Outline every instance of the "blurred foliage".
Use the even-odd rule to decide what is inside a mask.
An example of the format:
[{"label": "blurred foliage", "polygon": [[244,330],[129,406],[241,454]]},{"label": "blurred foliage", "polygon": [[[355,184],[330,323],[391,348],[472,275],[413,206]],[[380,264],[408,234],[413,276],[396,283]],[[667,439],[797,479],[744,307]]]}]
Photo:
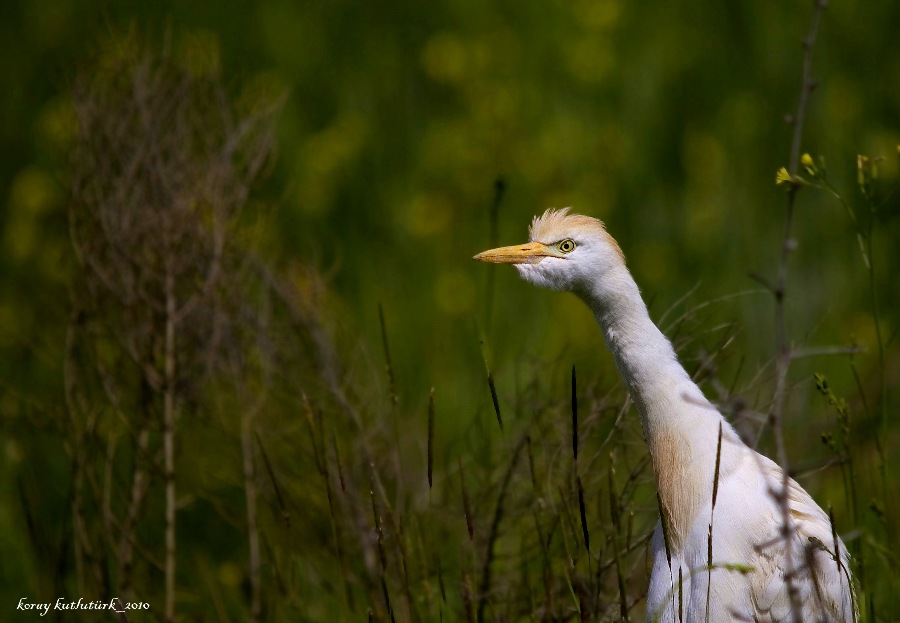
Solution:
[{"label": "blurred foliage", "polygon": [[[416,550],[447,555],[448,618],[464,619],[466,586],[479,580],[484,549],[455,550],[466,537],[457,473],[460,465],[487,509],[521,436],[565,427],[570,367],[594,398],[590,418],[614,417],[616,374],[593,319],[575,298],[536,290],[518,281],[513,271],[475,265],[469,257],[493,243],[521,242],[531,216],[549,206],[568,206],[603,219],[624,250],[653,314],[676,341],[690,372],[703,368],[709,396],[765,413],[770,403],[774,340],[772,296],[747,274],[773,275],[778,261],[785,200],[774,173],[787,163],[790,129],[783,118],[796,104],[809,3],[576,0],[561,2],[406,2],[117,3],[8,0],[0,8],[0,188],[2,235],[0,255],[0,549],[0,609],[23,597],[72,595],[71,452],[67,439],[63,360],[78,268],[68,237],[71,150],[78,132],[70,91],[76,73],[100,64],[122,30],[137,29],[173,50],[188,71],[201,74],[215,67],[250,101],[289,90],[279,121],[277,161],[250,201],[272,216],[254,227],[254,253],[290,286],[291,296],[323,318],[343,366],[340,380],[299,377],[277,392],[267,419],[271,472],[257,465],[264,487],[260,528],[268,537],[266,576],[281,592],[270,596],[267,613],[310,620],[360,619],[382,591],[359,578],[378,578],[374,558],[362,572],[335,558],[331,493],[334,464],[341,449],[356,490],[368,494],[371,461],[387,483],[383,496],[412,517],[394,524],[429,543]],[[898,442],[900,293],[894,280],[900,224],[896,185],[900,136],[900,55],[892,53],[900,23],[898,2],[830,3],[813,60],[818,87],[813,94],[802,148],[827,164],[829,181],[861,219],[871,215],[871,282],[854,225],[842,204],[824,191],[804,187],[798,196],[787,300],[790,337],[796,347],[861,345],[859,354],[799,358],[793,366],[786,429],[790,456],[819,503],[834,506],[838,524],[866,554],[868,594],[880,621],[900,617],[896,575]],[[245,617],[246,552],[241,544],[240,448],[227,425],[203,420],[190,425],[181,446],[187,510],[179,513],[179,543],[198,543],[180,554],[181,610],[219,620]],[[846,426],[855,456],[859,504],[850,509],[837,466],[825,467],[838,446],[818,439]],[[337,400],[314,405],[308,420],[296,388],[339,383],[363,427],[349,426]],[[425,487],[426,414],[430,387],[435,387],[435,500]],[[602,518],[597,487],[607,488],[608,448],[594,440],[604,457],[585,486],[596,523]],[[812,374],[820,372],[851,413],[848,426],[819,394]],[[343,510],[355,518],[356,536],[372,531],[371,501],[362,496]],[[653,522],[652,487],[644,482],[631,508],[644,528]],[[878,160],[878,177],[863,193],[857,182],[857,154]],[[596,431],[616,428],[637,465],[641,450],[639,432],[604,421]],[[493,374],[507,430],[498,431],[485,378],[485,358]],[[385,374],[377,305],[383,307],[397,404]],[[292,499],[293,529],[282,524],[274,482]],[[880,366],[870,292],[877,295],[885,356]],[[146,516],[162,523],[161,486]],[[769,432],[750,421],[763,450],[771,451]],[[514,481],[511,507],[521,507],[526,483]],[[500,179],[504,184],[495,229],[490,217]],[[346,548],[375,555],[361,535]],[[161,586],[143,594],[161,612]],[[631,593],[638,597],[645,580],[635,571]],[[547,440],[544,459],[562,451]],[[433,533],[410,527],[428,518]],[[565,449],[565,433],[547,436]]]}]

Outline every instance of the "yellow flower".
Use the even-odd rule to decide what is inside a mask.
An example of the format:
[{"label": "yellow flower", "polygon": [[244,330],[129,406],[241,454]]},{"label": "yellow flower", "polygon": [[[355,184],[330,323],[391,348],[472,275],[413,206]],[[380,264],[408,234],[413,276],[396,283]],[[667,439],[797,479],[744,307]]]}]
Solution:
[{"label": "yellow flower", "polygon": [[786,183],[792,183],[793,179],[785,167],[781,167],[776,174],[776,184],[778,185]]},{"label": "yellow flower", "polygon": [[803,153],[800,160],[801,164],[804,168],[807,173],[814,178],[817,177],[818,172],[814,161],[812,157],[809,153]]}]

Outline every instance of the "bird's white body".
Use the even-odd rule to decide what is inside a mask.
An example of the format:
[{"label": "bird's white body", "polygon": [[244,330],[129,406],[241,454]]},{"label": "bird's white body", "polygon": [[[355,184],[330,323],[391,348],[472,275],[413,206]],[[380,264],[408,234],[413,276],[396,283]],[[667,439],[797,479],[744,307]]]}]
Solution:
[{"label": "bird's white body", "polygon": [[[847,549],[835,535],[828,517],[799,484],[787,478],[787,508],[790,549],[784,535],[784,477],[780,466],[746,446],[680,365],[671,344],[651,320],[621,251],[599,220],[562,211],[549,211],[532,222],[530,244],[484,252],[475,259],[514,264],[523,278],[543,287],[574,292],[592,309],[641,418],[658,485],[661,517],[651,541],[652,568],[646,608],[648,621],[781,621],[828,622],[850,623],[856,619]],[[790,568],[795,597],[790,599],[786,574]],[[719,461],[715,508],[712,503],[718,453]],[[709,537],[712,524],[712,562],[709,566]],[[721,430],[721,453],[717,452]]]}]

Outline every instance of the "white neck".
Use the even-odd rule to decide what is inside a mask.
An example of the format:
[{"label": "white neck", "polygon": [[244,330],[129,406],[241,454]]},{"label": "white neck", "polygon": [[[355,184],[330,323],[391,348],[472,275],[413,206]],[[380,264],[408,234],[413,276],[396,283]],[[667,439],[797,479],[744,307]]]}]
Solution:
[{"label": "white neck", "polygon": [[621,265],[611,269],[595,282],[593,291],[585,292],[582,297],[592,310],[603,332],[607,345],[614,357],[618,369],[632,397],[641,412],[645,427],[656,423],[645,419],[656,416],[649,407],[659,400],[673,395],[673,389],[678,388],[692,394],[700,392],[680,363],[670,342],[652,321],[635,282],[625,266]]},{"label": "white neck", "polygon": [[664,513],[676,546],[687,536],[684,532],[702,502],[710,499],[708,492],[711,488],[714,457],[705,450],[714,446],[722,416],[706,399],[679,362],[670,342],[651,320],[637,286],[623,263],[611,268],[593,282],[592,290],[579,293],[594,313],[625,384],[640,413],[645,437],[652,457]]}]

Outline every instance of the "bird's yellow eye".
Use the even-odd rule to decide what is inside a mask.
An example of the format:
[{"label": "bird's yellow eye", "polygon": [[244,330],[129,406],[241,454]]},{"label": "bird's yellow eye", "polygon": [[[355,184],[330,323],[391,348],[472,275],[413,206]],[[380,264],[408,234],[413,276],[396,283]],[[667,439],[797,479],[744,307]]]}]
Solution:
[{"label": "bird's yellow eye", "polygon": [[574,251],[576,246],[573,240],[569,239],[565,239],[557,244],[557,249],[562,253],[566,254]]}]

